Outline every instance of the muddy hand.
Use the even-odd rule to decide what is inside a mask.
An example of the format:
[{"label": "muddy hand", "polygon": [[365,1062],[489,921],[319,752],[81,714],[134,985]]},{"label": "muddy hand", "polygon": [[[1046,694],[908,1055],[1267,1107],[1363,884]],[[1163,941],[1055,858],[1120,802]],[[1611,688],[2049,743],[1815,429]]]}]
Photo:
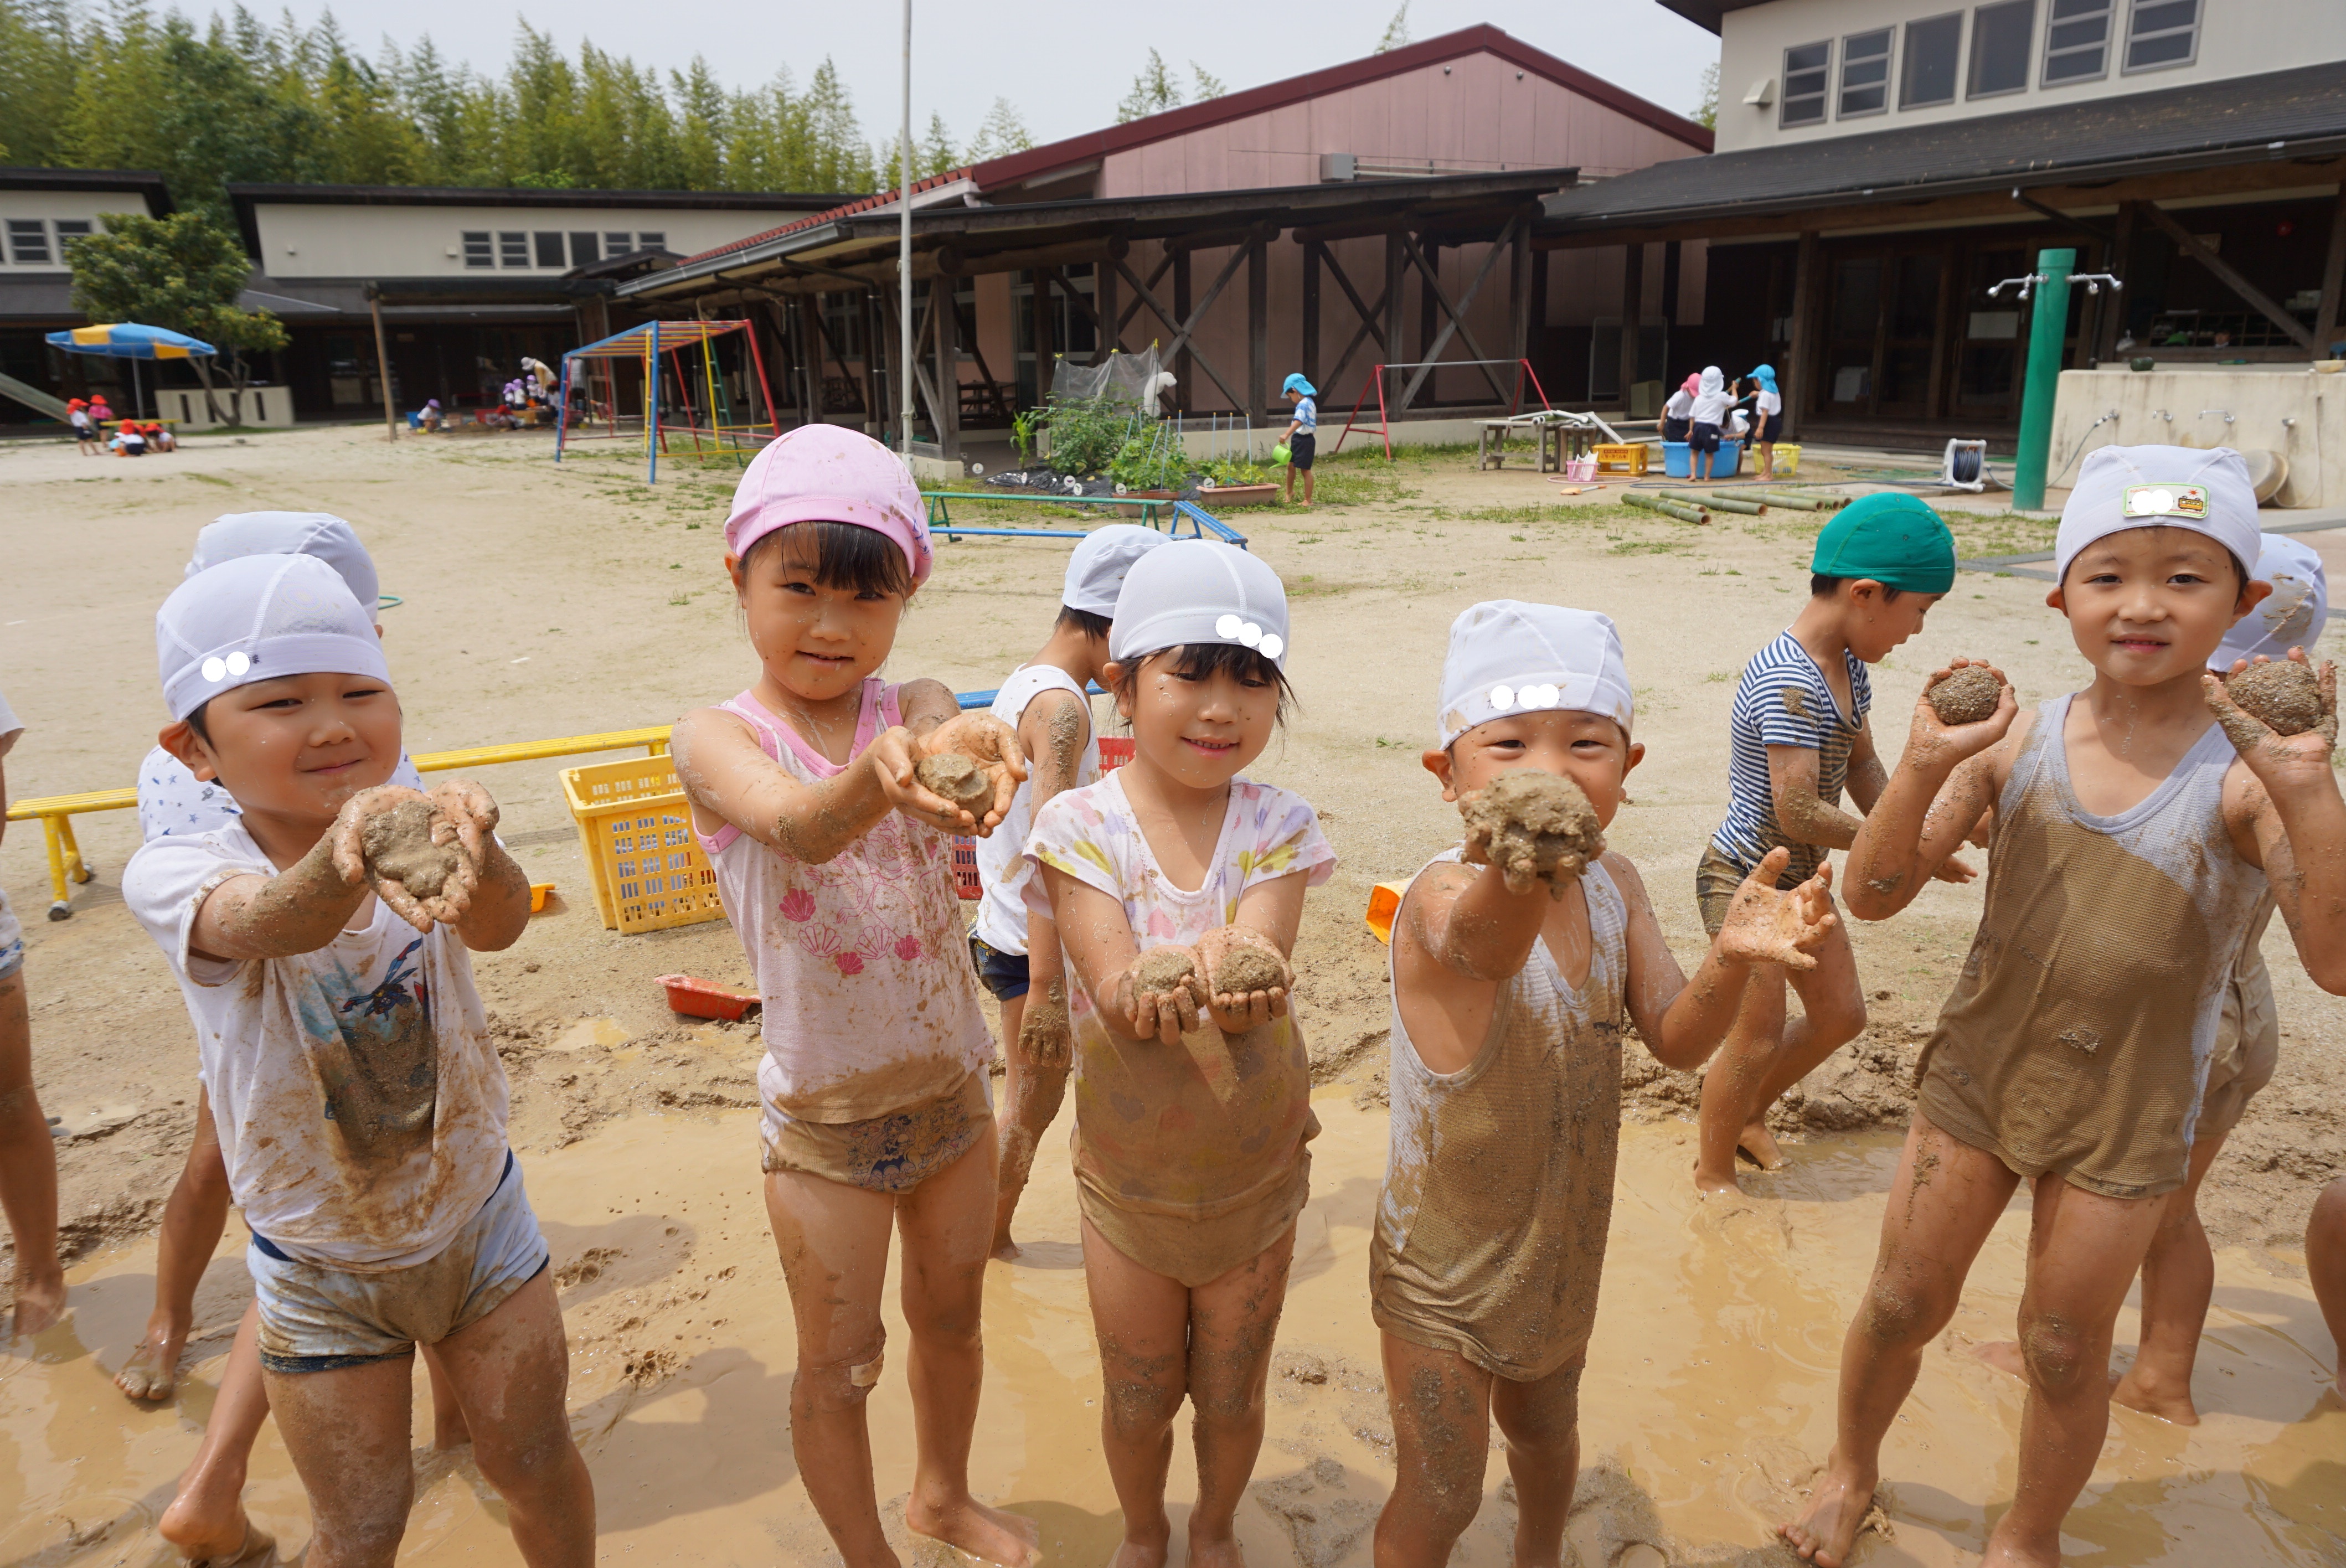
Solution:
[{"label": "muddy hand", "polygon": [[971,759],[985,771],[994,787],[993,804],[982,820],[955,809],[970,825],[961,830],[984,838],[1006,817],[1019,785],[1028,778],[1028,762],[1015,731],[988,713],[967,713],[957,715],[920,739],[917,757],[955,752]]},{"label": "muddy hand", "polygon": [[[2271,772],[2309,771],[2316,768],[2327,774],[2338,728],[2335,663],[2325,660],[2316,672],[2321,717],[2313,728],[2297,735],[2282,736],[2233,701],[2226,682],[2249,669],[2248,661],[2236,661],[2227,677],[2209,672],[2202,675],[2203,695],[2211,712],[2249,769],[2270,788],[2276,780]],[[2290,649],[2289,658],[2301,665],[2310,665],[2301,647]],[[2271,662],[2259,656],[2258,663]]]},{"label": "muddy hand", "polygon": [[[374,817],[413,800],[432,799],[403,786],[383,785],[359,791],[343,803],[329,833],[333,867],[347,887],[371,886],[393,911],[421,932],[428,933],[436,921],[459,919],[470,898],[471,866],[462,866],[440,898],[420,901],[396,879],[376,877],[366,860],[362,839],[366,824]],[[443,825],[435,811],[434,830],[436,838]],[[449,891],[459,893],[451,911]]]},{"label": "muddy hand", "polygon": [[1933,879],[1959,885],[1972,881],[1977,874],[1975,869],[1957,856],[1950,854],[1933,872]]},{"label": "muddy hand", "polygon": [[1194,947],[1200,971],[1208,978],[1221,972],[1226,958],[1235,949],[1245,946],[1275,961],[1282,977],[1280,984],[1247,993],[1219,992],[1211,993],[1207,1000],[1213,1021],[1225,1033],[1237,1034],[1263,1026],[1287,1013],[1293,971],[1270,938],[1250,927],[1236,925],[1211,929],[1201,936]]},{"label": "muddy hand", "polygon": [[969,814],[919,783],[914,773],[919,759],[930,753],[903,726],[885,729],[867,748],[884,797],[891,808],[924,825],[955,835],[971,831]]},{"label": "muddy hand", "polygon": [[1046,994],[1030,993],[1029,1003],[1024,1013],[1016,1044],[1022,1061],[1032,1066],[1048,1068],[1066,1066],[1073,1054],[1071,1023],[1063,982],[1053,982]]},{"label": "muddy hand", "polygon": [[[2018,711],[2015,695],[2002,673],[1985,661],[1957,657],[1925,678],[1917,698],[1902,766],[1949,767],[1990,748],[2004,738]],[[1949,725],[1941,720],[1928,696],[1930,689],[1960,669],[1975,667],[1988,668],[2002,683],[1996,711],[1986,719],[1965,725]]]},{"label": "muddy hand", "polygon": [[1168,991],[1144,989],[1138,973],[1145,958],[1166,952],[1167,947],[1161,946],[1137,959],[1119,980],[1118,988],[1129,1021],[1131,1035],[1137,1039],[1155,1038],[1167,1045],[1178,1044],[1183,1035],[1198,1029],[1205,983],[1195,964],[1196,953],[1192,952],[1193,969]]},{"label": "muddy hand", "polygon": [[[438,815],[453,827],[455,841],[470,866],[475,869],[486,862],[489,838],[500,822],[501,810],[484,788],[471,780],[454,779],[436,786],[427,793]],[[434,834],[435,841],[449,842],[441,834],[439,821],[435,820]]]},{"label": "muddy hand", "polygon": [[1815,875],[1789,891],[1780,891],[1774,886],[1789,861],[1789,851],[1780,847],[1770,851],[1739,888],[1716,942],[1721,958],[1740,962],[1770,962],[1794,971],[1810,971],[1818,965],[1814,953],[1840,921],[1830,899],[1831,867],[1821,865]]}]

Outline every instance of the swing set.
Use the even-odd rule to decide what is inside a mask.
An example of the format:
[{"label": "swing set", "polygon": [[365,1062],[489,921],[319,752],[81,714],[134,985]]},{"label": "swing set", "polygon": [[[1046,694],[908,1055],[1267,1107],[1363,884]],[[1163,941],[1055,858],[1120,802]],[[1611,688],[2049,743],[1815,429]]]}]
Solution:
[{"label": "swing set", "polygon": [[[687,437],[695,461],[729,454],[745,468],[750,455],[780,434],[771,391],[751,322],[741,320],[650,321],[563,354],[556,461],[571,440],[642,438],[648,483],[657,483],[660,453],[682,456]],[[730,375],[719,362],[718,341],[738,332],[747,347],[746,362],[737,367],[749,406],[736,410]],[[621,370],[634,365],[640,388],[642,413],[622,417],[619,412]],[[698,349],[698,366],[688,361],[685,351]]]}]

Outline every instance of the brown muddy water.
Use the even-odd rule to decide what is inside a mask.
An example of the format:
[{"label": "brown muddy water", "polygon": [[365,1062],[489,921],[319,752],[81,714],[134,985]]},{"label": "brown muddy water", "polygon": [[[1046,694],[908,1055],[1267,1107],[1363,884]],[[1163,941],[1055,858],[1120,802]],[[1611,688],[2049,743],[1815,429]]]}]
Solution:
[{"label": "brown muddy water", "polygon": [[[1765,1543],[1830,1443],[1839,1340],[1869,1268],[1897,1145],[1886,1135],[1814,1139],[1740,1203],[1699,1202],[1688,1183],[1691,1126],[1668,1122],[1625,1126],[1610,1253],[1583,1398],[1584,1500],[1569,1537],[1583,1564],[1784,1563]],[[628,1117],[525,1167],[553,1252],[574,1353],[573,1426],[595,1474],[605,1563],[835,1563],[789,1453],[791,1319],[759,1199],[754,1113]],[[2293,1253],[2229,1248],[2218,1254],[2218,1283],[2196,1385],[2204,1424],[2188,1431],[2118,1409],[2094,1481],[2067,1522],[2066,1555],[2090,1564],[2333,1564],[2346,1560],[2346,1408],[2328,1388],[2329,1342]],[[134,1343],[152,1299],[152,1239],[89,1258],[72,1271],[72,1316],[0,1366],[0,1563],[28,1568],[174,1562],[151,1527],[196,1444],[235,1320],[249,1295],[234,1226],[200,1292],[189,1375],[174,1404],[134,1408],[107,1380]],[[1369,1562],[1369,1532],[1391,1479],[1390,1437],[1364,1286],[1369,1228],[1385,1155],[1386,1116],[1330,1089],[1315,1099],[1323,1124],[1272,1380],[1269,1435],[1240,1532],[1254,1568],[1346,1568]],[[1065,1148],[1055,1129],[1019,1216],[1025,1258],[991,1266],[985,1300],[987,1379],[973,1479],[980,1495],[1037,1519],[1051,1563],[1104,1564],[1120,1533],[1096,1434],[1099,1393]],[[2025,1256],[2026,1213],[2015,1206],[1984,1250],[1953,1330],[1932,1353],[1884,1453],[1886,1533],[1865,1538],[1857,1561],[1872,1564],[1968,1563],[2010,1497],[2022,1388],[1969,1356],[1968,1343],[2010,1334]],[[402,1562],[515,1563],[498,1503],[462,1454],[433,1454],[419,1373],[416,1502]],[[292,1553],[309,1538],[305,1500],[271,1427],[254,1455],[249,1508]],[[898,1355],[870,1405],[882,1493],[900,1498],[910,1479],[910,1409]],[[1483,1568],[1504,1563],[1512,1510],[1495,1454],[1485,1507],[1454,1560]],[[1184,1436],[1171,1482],[1177,1531],[1195,1488]],[[2137,1329],[2131,1308],[2117,1328],[2123,1358]],[[891,1339],[906,1342],[892,1297]]]}]

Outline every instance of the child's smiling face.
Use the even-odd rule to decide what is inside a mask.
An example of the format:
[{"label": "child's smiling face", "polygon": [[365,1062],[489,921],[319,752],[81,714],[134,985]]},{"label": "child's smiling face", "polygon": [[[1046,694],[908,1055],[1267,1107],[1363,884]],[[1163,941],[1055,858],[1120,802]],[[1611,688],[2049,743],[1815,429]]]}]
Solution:
[{"label": "child's smiling face", "polygon": [[203,710],[207,741],[185,720],[166,728],[159,738],[201,781],[219,781],[248,814],[260,814],[296,827],[322,829],[353,793],[389,782],[402,754],[402,714],[396,695],[387,683],[370,676],[309,674],[243,685],[212,698]]},{"label": "child's smiling face", "polygon": [[814,552],[786,531],[771,546],[754,550],[746,563],[729,556],[726,568],[733,577],[752,646],[769,676],[794,697],[810,703],[829,701],[851,693],[888,657],[909,596],[881,590],[824,586],[818,579]]},{"label": "child's smiling face", "polygon": [[1645,750],[1611,718],[1588,711],[1558,709],[1516,714],[1487,721],[1460,735],[1448,749],[1428,749],[1422,762],[1442,782],[1443,799],[1454,802],[1478,792],[1504,773],[1528,769],[1569,779],[1586,793],[1602,826],[1608,826],[1626,797],[1626,778],[1642,760]]},{"label": "child's smiling face", "polygon": [[[1117,712],[1132,725],[1137,754],[1188,789],[1211,789],[1226,784],[1263,752],[1277,722],[1280,694],[1276,683],[1250,671],[1237,675],[1218,669],[1180,673],[1180,649],[1151,655],[1142,662],[1128,693],[1118,690]],[[1119,681],[1119,666],[1111,663],[1106,674],[1112,686]]]},{"label": "child's smiling face", "polygon": [[2152,686],[2200,672],[2231,626],[2271,591],[2269,583],[2243,582],[2227,549],[2205,535],[2185,528],[2147,526],[2120,530],[2094,542],[2075,557],[2063,582],[2047,596],[2046,604],[2066,614],[2076,647],[2099,672],[2126,686]]}]

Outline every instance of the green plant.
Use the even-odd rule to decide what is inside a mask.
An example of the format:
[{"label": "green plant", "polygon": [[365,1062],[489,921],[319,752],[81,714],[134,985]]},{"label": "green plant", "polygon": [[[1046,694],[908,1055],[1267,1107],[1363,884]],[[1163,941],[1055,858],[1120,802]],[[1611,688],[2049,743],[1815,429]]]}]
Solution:
[{"label": "green plant", "polygon": [[1272,482],[1270,469],[1262,464],[1234,459],[1213,459],[1202,465],[1204,473],[1218,486],[1260,484]]},{"label": "green plant", "polygon": [[1030,409],[1014,415],[1012,424],[1014,443],[1018,452],[1020,467],[1031,465],[1037,431],[1045,417],[1045,410]]},{"label": "green plant", "polygon": [[1046,417],[1051,435],[1050,467],[1063,474],[1080,476],[1096,475],[1108,469],[1126,445],[1137,414],[1137,405],[1103,395],[1083,399],[1062,398],[1054,393],[1047,403]]},{"label": "green plant", "polygon": [[1178,489],[1184,486],[1190,470],[1186,451],[1163,432],[1151,429],[1127,438],[1110,467],[1110,474],[1117,484],[1133,490]]}]

